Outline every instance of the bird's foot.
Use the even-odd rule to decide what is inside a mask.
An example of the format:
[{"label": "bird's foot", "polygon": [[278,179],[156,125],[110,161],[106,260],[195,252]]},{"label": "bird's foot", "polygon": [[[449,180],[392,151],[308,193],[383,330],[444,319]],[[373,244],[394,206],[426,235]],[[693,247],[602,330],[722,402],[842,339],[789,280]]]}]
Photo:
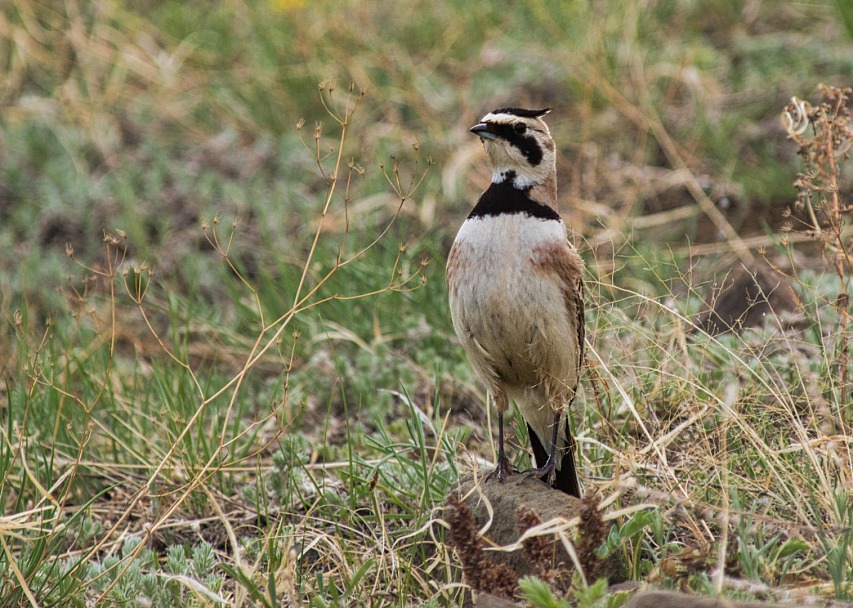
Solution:
[{"label": "bird's foot", "polygon": [[497,461],[495,469],[484,477],[486,481],[488,481],[496,477],[499,482],[503,482],[506,478],[515,474],[519,473],[519,470],[511,464],[505,454],[500,454]]},{"label": "bird's foot", "polygon": [[552,456],[546,462],[544,466],[530,469],[521,473],[526,477],[537,476],[550,486],[553,486],[556,476],[556,458]]}]

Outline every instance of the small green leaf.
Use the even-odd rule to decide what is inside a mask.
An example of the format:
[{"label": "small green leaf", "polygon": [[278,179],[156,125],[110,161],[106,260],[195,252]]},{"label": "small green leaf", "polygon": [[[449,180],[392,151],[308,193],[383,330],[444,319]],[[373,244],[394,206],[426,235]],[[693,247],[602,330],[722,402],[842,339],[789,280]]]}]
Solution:
[{"label": "small green leaf", "polygon": [[776,558],[787,557],[799,553],[807,553],[809,550],[809,544],[800,539],[793,539],[784,543],[779,549]]},{"label": "small green leaf", "polygon": [[581,608],[591,608],[606,596],[607,592],[607,579],[601,578],[591,585],[585,587],[581,586],[575,590],[575,596],[578,600],[578,606]]},{"label": "small green leaf", "polygon": [[346,584],[345,592],[347,596],[352,593],[366,573],[375,563],[375,558],[371,558],[364,562],[356,571],[351,578]]},{"label": "small green leaf", "polygon": [[219,564],[222,569],[229,577],[233,579],[246,590],[253,601],[258,602],[265,606],[269,606],[268,602],[256,583],[240,569],[223,562]]},{"label": "small green leaf", "polygon": [[657,513],[653,510],[649,511],[642,511],[637,513],[628,520],[622,527],[620,531],[622,538],[635,538],[638,534],[643,532],[646,528],[652,525]]},{"label": "small green leaf", "polygon": [[277,605],[276,588],[276,582],[275,573],[271,568],[268,574],[267,589],[267,593],[269,600],[272,605]]},{"label": "small green leaf", "polygon": [[632,594],[627,592],[619,592],[607,596],[605,600],[605,608],[620,608],[626,604]]},{"label": "small green leaf", "polygon": [[569,604],[561,601],[554,596],[553,592],[547,584],[536,577],[527,576],[520,579],[518,584],[524,598],[536,608],[568,608]]}]

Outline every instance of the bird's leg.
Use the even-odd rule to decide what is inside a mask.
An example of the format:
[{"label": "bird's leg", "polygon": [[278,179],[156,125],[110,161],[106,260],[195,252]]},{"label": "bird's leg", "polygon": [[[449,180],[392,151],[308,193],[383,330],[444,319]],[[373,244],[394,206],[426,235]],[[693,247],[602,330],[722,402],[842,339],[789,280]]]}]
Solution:
[{"label": "bird's leg", "polygon": [[561,411],[557,410],[554,415],[553,427],[551,440],[548,459],[543,466],[536,468],[532,468],[524,473],[527,476],[542,476],[542,478],[548,485],[552,485],[556,476],[557,442],[558,432],[561,416]]},{"label": "bird's leg", "polygon": [[510,462],[505,452],[504,443],[504,435],[503,412],[499,410],[498,413],[499,437],[498,442],[498,455],[495,470],[488,474],[485,479],[489,480],[496,476],[500,483],[507,477],[519,472]]}]

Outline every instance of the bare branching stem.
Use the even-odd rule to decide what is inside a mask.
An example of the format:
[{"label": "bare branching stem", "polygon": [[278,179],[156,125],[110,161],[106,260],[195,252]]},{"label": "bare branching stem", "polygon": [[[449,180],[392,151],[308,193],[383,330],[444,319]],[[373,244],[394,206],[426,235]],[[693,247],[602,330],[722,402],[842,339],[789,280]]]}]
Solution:
[{"label": "bare branching stem", "polygon": [[[221,239],[217,229],[219,218],[202,225],[204,237],[254,297],[260,328],[239,371],[217,389],[204,389],[196,372],[187,360],[173,350],[158,333],[145,309],[144,301],[150,282],[150,268],[140,267],[125,273],[125,289],[138,309],[149,331],[165,354],[188,373],[198,394],[198,405],[144,484],[131,498],[125,511],[92,550],[97,551],[111,538],[144,497],[150,494],[162,471],[174,457],[186,435],[197,426],[210,403],[227,394],[229,402],[221,424],[217,449],[174,494],[174,501],[147,527],[144,540],[115,567],[119,572],[114,580],[101,594],[99,600],[105,597],[131,565],[148,540],[176,511],[185,500],[205,484],[223,465],[223,453],[236,438],[228,436],[235,405],[248,374],[272,347],[277,345],[295,317],[305,311],[332,300],[361,299],[389,291],[406,289],[422,272],[422,266],[409,274],[398,270],[399,258],[395,261],[388,284],[371,291],[351,295],[325,294],[323,289],[337,272],[361,257],[387,235],[403,204],[420,184],[425,174],[413,178],[407,187],[400,180],[399,165],[394,161],[394,180],[385,174],[393,190],[400,198],[400,206],[384,228],[370,243],[351,254],[345,255],[346,240],[349,230],[349,202],[353,195],[353,174],[363,175],[364,171],[354,161],[344,162],[344,151],[352,118],[364,94],[350,87],[345,100],[337,104],[333,102],[334,83],[321,84],[321,101],[340,132],[335,146],[324,147],[322,122],[317,124],[313,132],[313,142],[303,142],[304,147],[311,153],[321,175],[326,181],[326,189],[316,228],[297,283],[290,308],[269,323],[265,320],[258,290],[241,273],[230,254],[237,226],[236,222],[226,241]],[[342,198],[346,221],[345,229],[335,262],[329,270],[309,281],[309,272],[313,269],[332,203]],[[92,271],[108,278],[115,277],[117,268],[125,258],[117,253],[106,272]],[[284,366],[288,379],[294,365],[295,346]],[[118,240],[114,236],[108,245],[120,253]],[[110,350],[112,354],[115,333],[113,329]],[[287,400],[287,383],[283,400]],[[67,253],[73,259],[73,249]],[[300,121],[297,131],[304,125]]]},{"label": "bare branching stem", "polygon": [[841,199],[839,161],[847,160],[853,139],[847,102],[851,89],[821,85],[820,89],[824,99],[817,107],[794,97],[782,113],[782,122],[790,138],[796,142],[804,163],[804,171],[798,175],[794,184],[799,191],[797,207],[807,209],[813,228],[813,236],[822,242],[824,248],[831,256],[830,265],[839,278],[839,292],[833,304],[838,313],[837,354],[839,405],[839,424],[844,428],[849,425],[851,396],[849,361],[850,300],[848,286],[851,263],[850,243],[845,243],[845,227],[850,209]]}]

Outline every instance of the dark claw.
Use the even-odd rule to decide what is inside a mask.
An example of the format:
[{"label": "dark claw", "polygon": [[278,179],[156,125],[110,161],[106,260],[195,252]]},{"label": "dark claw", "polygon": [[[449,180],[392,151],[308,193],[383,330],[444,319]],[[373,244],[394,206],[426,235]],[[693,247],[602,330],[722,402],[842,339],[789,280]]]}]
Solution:
[{"label": "dark claw", "polygon": [[496,477],[500,483],[506,478],[513,475],[519,473],[519,470],[511,464],[505,454],[500,454],[494,470],[485,476],[485,480],[488,481]]},{"label": "dark claw", "polygon": [[553,487],[556,476],[556,458],[550,457],[543,467],[536,468],[532,468],[522,473],[525,477],[538,476],[549,485]]}]

